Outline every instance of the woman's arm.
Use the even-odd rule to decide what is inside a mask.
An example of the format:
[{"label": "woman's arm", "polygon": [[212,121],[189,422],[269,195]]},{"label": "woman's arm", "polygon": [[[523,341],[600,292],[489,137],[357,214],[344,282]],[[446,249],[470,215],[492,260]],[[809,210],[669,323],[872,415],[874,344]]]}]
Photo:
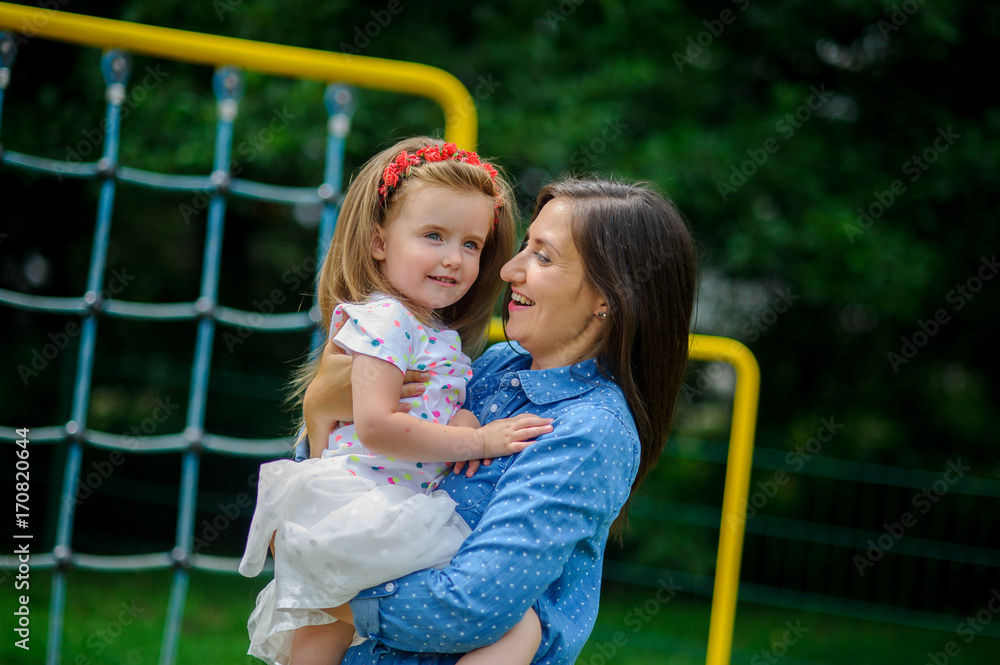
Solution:
[{"label": "woman's arm", "polygon": [[[310,444],[311,456],[316,457],[327,447],[329,434],[340,422],[353,420],[353,390],[351,380],[352,368],[351,357],[332,341],[328,341],[321,356],[317,374],[307,388],[303,400],[303,416]],[[425,383],[431,376],[425,371],[408,370],[404,376],[400,399],[405,400],[422,394],[425,390]],[[408,402],[397,402],[397,410],[404,413],[410,410]]]},{"label": "woman's arm", "polygon": [[499,457],[519,452],[529,445],[535,437],[552,431],[551,419],[525,414],[512,418],[495,421],[481,428],[453,427],[418,419],[397,409],[404,376],[395,365],[375,357],[357,354],[354,358],[352,376],[355,427],[366,448],[386,456],[415,461],[442,462]]},{"label": "woman's arm", "polygon": [[[638,464],[638,444],[631,432],[612,414],[592,405],[556,418],[556,429],[522,452],[502,473],[495,466],[479,472],[497,477],[495,493],[474,531],[446,568],[424,570],[363,592],[350,603],[354,623],[361,635],[376,638],[392,648],[408,651],[450,653],[464,652],[491,643],[507,632],[568,568],[586,565],[602,547],[608,528],[627,498]],[[590,589],[588,598],[595,603],[599,588]],[[545,630],[560,630],[546,624]]]}]

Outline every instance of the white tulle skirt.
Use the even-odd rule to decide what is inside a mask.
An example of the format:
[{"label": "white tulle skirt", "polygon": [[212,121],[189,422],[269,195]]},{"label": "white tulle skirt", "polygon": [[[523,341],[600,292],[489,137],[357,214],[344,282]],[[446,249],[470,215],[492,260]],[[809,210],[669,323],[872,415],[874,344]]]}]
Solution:
[{"label": "white tulle skirt", "polygon": [[261,591],[247,625],[250,638],[249,654],[271,663],[287,663],[294,631],[301,626],[331,623],[336,620],[321,610],[348,602],[360,591],[420,569],[445,566],[471,531],[455,511],[455,503],[441,490],[425,495],[399,485],[384,486],[349,473],[344,456],[295,462],[284,460],[261,465],[256,509],[239,571],[246,576],[256,576],[262,569],[273,533],[275,537],[275,578]]}]

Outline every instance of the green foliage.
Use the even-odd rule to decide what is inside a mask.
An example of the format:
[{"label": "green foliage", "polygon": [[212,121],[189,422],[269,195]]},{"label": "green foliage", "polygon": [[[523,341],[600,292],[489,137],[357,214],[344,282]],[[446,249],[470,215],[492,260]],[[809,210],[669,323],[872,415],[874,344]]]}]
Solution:
[{"label": "green foliage", "polygon": [[[1000,117],[985,46],[999,36],[1000,9],[980,3],[756,2],[516,2],[499,5],[445,2],[428,5],[406,1],[384,26],[376,22],[389,3],[216,0],[211,3],[76,0],[75,12],[228,36],[427,63],[456,74],[478,99],[481,149],[516,179],[525,208],[545,180],[565,173],[600,173],[653,181],[673,196],[694,227],[709,269],[728,285],[764,285],[765,299],[737,301],[726,317],[706,316],[721,306],[711,292],[703,293],[699,331],[743,338],[761,362],[763,378],[759,439],[777,447],[801,443],[796,425],[834,414],[848,427],[832,454],[936,468],[945,456],[960,454],[978,460],[981,476],[1000,473],[986,466],[998,385],[990,375],[998,356],[989,331],[1000,292],[994,279],[969,299],[956,293],[999,248],[996,218]],[[102,94],[95,50],[43,45],[35,40],[15,64],[3,120],[3,142],[10,149],[63,158],[84,129],[99,126]],[[207,68],[169,63],[170,77],[125,119],[122,163],[189,174],[209,171],[214,111]],[[5,203],[3,253],[13,271],[35,250],[59,267],[43,293],[78,293],[86,262],[94,190],[85,186],[70,188],[63,203],[45,202],[45,185],[4,172]],[[286,108],[298,118],[244,164],[246,177],[287,184],[316,184],[322,169],[324,125],[321,83],[269,79],[250,73],[234,145],[253,140],[275,109]],[[178,201],[123,196],[109,263],[122,266],[140,251],[143,263],[165,275],[138,283],[128,299],[190,299],[197,284],[203,219],[185,225],[177,216]],[[232,305],[246,307],[310,250],[311,235],[274,207],[234,204],[226,236],[227,258],[221,290]],[[393,138],[416,132],[440,133],[443,120],[432,104],[415,98],[364,91],[348,146],[348,170]],[[911,359],[891,360],[940,309],[950,317]],[[774,302],[776,289],[789,289],[798,299],[770,325],[755,324]],[[42,211],[49,221],[46,234],[14,236]],[[859,208],[869,211],[870,226],[859,228]],[[914,166],[913,157],[927,153],[926,169]],[[904,189],[886,205],[894,180]],[[136,57],[137,72],[155,62]],[[934,140],[951,130],[951,143]]]}]

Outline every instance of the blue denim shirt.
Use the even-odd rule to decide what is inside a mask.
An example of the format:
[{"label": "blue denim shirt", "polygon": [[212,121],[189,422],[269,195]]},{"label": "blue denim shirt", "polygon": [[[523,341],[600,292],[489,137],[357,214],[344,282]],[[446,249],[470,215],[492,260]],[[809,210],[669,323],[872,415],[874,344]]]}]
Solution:
[{"label": "blue denim shirt", "polygon": [[498,459],[478,470],[472,479],[451,474],[441,485],[457,503],[459,513],[474,530],[447,567],[420,571],[362,592],[350,603],[358,633],[371,639],[347,652],[343,665],[383,663],[404,664],[454,663],[460,654],[497,641],[532,607],[542,622],[542,640],[534,662],[550,665],[574,663],[593,628],[597,616],[603,555],[610,527],[626,500],[639,466],[640,448],[634,422],[621,389],[598,372],[594,360],[552,370],[529,370],[531,359],[503,343],[490,348],[475,364],[466,405],[484,423],[523,412],[554,418],[553,429],[519,454]]}]

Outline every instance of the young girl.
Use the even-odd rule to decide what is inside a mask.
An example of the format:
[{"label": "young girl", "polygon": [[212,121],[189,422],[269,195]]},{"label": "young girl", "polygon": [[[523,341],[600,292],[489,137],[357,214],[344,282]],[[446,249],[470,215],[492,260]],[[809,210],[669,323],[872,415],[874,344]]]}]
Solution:
[{"label": "young girl", "polygon": [[[311,459],[299,463],[283,460],[262,465],[256,507],[240,572],[249,577],[261,572],[269,544],[273,544],[275,579],[265,587],[249,620],[250,654],[269,662],[298,665],[339,663],[354,638],[354,629],[322,611],[346,603],[360,591],[420,569],[446,565],[471,530],[454,511],[455,503],[436,486],[451,462],[503,456],[520,451],[535,437],[551,430],[550,420],[526,414],[481,426],[471,412],[460,409],[472,367],[460,344],[463,337],[481,345],[500,285],[499,268],[512,253],[514,230],[508,187],[493,167],[473,153],[423,138],[405,140],[371,159],[349,187],[319,280],[319,302],[334,342],[353,356],[354,422],[339,425],[325,441],[310,441]],[[540,643],[540,625],[532,610],[498,642],[463,656],[462,663],[529,663]],[[403,374],[410,368],[431,373],[422,398],[410,400],[408,414],[399,410]]]}]

